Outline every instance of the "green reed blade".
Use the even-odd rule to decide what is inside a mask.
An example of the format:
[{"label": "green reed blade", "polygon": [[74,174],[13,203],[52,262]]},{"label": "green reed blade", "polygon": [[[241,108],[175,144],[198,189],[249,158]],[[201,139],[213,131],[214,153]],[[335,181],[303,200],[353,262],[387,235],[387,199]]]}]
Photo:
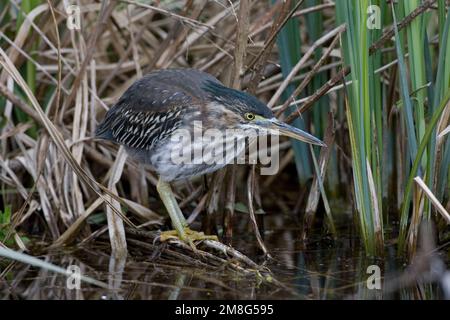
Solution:
[{"label": "green reed blade", "polygon": [[346,23],[347,29],[345,35],[342,39],[342,49],[344,60],[351,70],[350,78],[353,82],[349,86],[346,113],[351,145],[352,157],[352,167],[354,183],[354,190],[362,237],[368,255],[374,255],[382,251],[383,245],[382,197],[383,193],[382,165],[383,153],[383,95],[380,75],[374,72],[381,66],[382,58],[378,52],[371,56],[369,52],[370,45],[381,36],[381,31],[368,26],[369,13],[373,14],[369,9],[369,5],[378,5],[383,11],[386,7],[379,1],[364,1],[348,0],[340,2],[336,9],[337,23]]},{"label": "green reed blade", "polygon": [[440,104],[434,113],[427,127],[422,140],[420,144],[410,172],[405,190],[404,198],[402,206],[401,214],[400,227],[400,232],[398,240],[399,246],[399,252],[404,251],[405,241],[406,237],[407,225],[409,214],[410,199],[412,186],[414,177],[418,175],[421,159],[425,151],[435,127],[450,98],[450,88],[447,88],[447,92],[441,101]]},{"label": "green reed blade", "polygon": [[[277,41],[283,77],[286,77],[295,65],[301,58],[301,49],[300,28],[298,19],[290,19],[278,34]],[[307,145],[298,141],[291,139],[298,176],[301,184],[303,184],[312,176],[313,172],[311,160],[309,156],[309,150]],[[306,130],[305,125],[307,121],[307,117],[298,118],[292,123],[295,127]],[[290,84],[283,94],[283,99],[287,99],[292,94],[296,87],[295,84]],[[290,114],[296,110],[295,105],[286,111],[286,114]],[[295,1],[291,4],[295,6]],[[272,4],[276,1],[272,0]]]},{"label": "green reed blade", "polygon": [[412,104],[410,97],[406,67],[398,31],[397,25],[397,21],[394,7],[392,4],[392,14],[394,23],[395,39],[395,44],[398,62],[399,76],[399,80],[402,98],[403,106],[402,108],[404,113],[406,123],[407,133],[407,137],[409,148],[411,162],[415,159],[417,152],[417,137],[416,137]]}]

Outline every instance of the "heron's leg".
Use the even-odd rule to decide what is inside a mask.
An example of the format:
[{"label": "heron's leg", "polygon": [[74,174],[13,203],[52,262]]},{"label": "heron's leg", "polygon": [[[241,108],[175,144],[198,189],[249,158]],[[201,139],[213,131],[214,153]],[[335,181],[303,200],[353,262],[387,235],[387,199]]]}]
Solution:
[{"label": "heron's leg", "polygon": [[182,240],[189,243],[194,249],[193,241],[198,240],[218,240],[216,236],[205,235],[203,232],[198,232],[191,229],[187,227],[187,223],[178,205],[171,189],[169,183],[162,181],[160,178],[157,185],[158,192],[168,212],[175,230],[162,232],[160,239],[163,241],[178,236]]},{"label": "heron's leg", "polygon": [[170,197],[174,207],[175,207],[180,221],[182,223],[183,227],[187,227],[188,225],[187,221],[184,216],[177,202],[173,193],[172,191],[170,194]]},{"label": "heron's leg", "polygon": [[169,184],[159,178],[157,185],[157,190],[168,212],[172,222],[173,226],[177,232],[180,239],[186,242],[187,238],[184,229],[183,221],[181,221],[178,210],[181,214],[181,211],[179,208],[173,195],[173,193]]},{"label": "heron's leg", "polygon": [[187,227],[189,225],[188,224],[178,204],[172,191],[169,183],[160,180],[159,178],[158,184],[164,184],[163,188],[167,188],[168,192],[166,192],[168,199],[171,203],[171,206],[174,207],[178,217],[183,227]]}]

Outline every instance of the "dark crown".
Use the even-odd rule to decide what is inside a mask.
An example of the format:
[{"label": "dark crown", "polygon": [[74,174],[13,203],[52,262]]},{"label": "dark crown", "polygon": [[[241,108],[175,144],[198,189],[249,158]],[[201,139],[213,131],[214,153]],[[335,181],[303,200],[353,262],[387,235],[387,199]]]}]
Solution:
[{"label": "dark crown", "polygon": [[270,118],[274,117],[273,112],[263,103],[253,96],[245,92],[229,88],[224,86],[219,83],[208,80],[204,82],[203,89],[208,93],[208,97],[212,100],[222,104],[235,112],[242,114],[242,115],[249,112],[262,116],[266,118]]}]

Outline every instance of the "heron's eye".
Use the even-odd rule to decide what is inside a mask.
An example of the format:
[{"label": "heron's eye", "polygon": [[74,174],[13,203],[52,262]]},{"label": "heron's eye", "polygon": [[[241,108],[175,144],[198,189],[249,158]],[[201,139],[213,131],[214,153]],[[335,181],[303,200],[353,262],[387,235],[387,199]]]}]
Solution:
[{"label": "heron's eye", "polygon": [[244,115],[247,120],[251,121],[255,119],[255,115],[252,113],[247,113]]}]

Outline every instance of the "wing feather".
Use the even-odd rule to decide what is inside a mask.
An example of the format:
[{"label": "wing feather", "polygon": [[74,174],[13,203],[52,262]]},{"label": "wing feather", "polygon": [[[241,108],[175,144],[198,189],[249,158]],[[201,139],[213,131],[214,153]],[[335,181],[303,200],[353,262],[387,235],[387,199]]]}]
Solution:
[{"label": "wing feather", "polygon": [[107,113],[104,120],[99,125],[96,131],[96,137],[111,140],[129,147],[134,148],[149,150],[157,143],[164,140],[172,132],[182,125],[185,112],[195,105],[203,105],[207,95],[202,88],[205,81],[221,84],[217,79],[203,72],[191,69],[167,69],[152,72],[132,84],[125,92],[118,101]]}]

